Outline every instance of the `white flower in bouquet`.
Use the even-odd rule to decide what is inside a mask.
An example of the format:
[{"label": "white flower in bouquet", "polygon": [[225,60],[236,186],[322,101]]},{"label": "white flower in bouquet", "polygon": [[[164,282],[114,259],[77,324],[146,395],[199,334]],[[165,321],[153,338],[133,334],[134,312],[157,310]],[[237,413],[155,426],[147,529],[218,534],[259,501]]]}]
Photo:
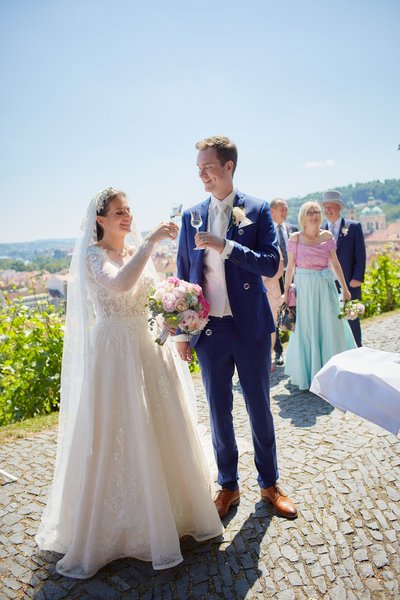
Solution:
[{"label": "white flower in bouquet", "polygon": [[349,300],[350,301],[345,301],[340,313],[338,316],[339,319],[352,320],[359,318],[359,316],[364,314],[365,308],[363,304],[357,301]]}]

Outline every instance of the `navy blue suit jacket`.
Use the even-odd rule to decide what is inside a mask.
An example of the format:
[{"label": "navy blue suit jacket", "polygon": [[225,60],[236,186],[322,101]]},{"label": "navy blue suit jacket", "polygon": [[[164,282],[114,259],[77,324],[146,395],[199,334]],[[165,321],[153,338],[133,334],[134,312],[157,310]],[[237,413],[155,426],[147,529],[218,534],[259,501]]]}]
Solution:
[{"label": "navy blue suit jacket", "polygon": [[291,233],[296,232],[298,231],[298,227],[286,221],[284,221],[282,225],[285,227],[288,238],[290,238]]},{"label": "navy blue suit jacket", "polygon": [[[361,288],[349,288],[350,280],[354,279],[363,282],[365,273],[366,263],[366,254],[364,237],[360,223],[342,218],[337,243],[337,255],[343,271],[346,283],[350,290],[353,298],[361,298]],[[326,222],[325,229],[328,229],[328,225]]]},{"label": "navy blue suit jacket", "polygon": [[[225,238],[234,241],[234,247],[229,257],[225,262],[225,272],[227,291],[235,325],[242,336],[249,341],[255,341],[275,331],[275,326],[261,277],[263,275],[270,277],[276,274],[279,264],[279,255],[275,232],[268,204],[253,197],[237,192],[233,205],[241,207],[252,223],[241,228],[231,222]],[[203,269],[204,251],[196,251],[194,239],[195,230],[190,224],[190,209],[183,213],[177,260],[178,277],[203,286]],[[208,211],[211,199],[209,198],[192,208],[201,209],[203,223],[199,231],[207,231]],[[191,345],[195,345],[198,338],[193,338]]]}]

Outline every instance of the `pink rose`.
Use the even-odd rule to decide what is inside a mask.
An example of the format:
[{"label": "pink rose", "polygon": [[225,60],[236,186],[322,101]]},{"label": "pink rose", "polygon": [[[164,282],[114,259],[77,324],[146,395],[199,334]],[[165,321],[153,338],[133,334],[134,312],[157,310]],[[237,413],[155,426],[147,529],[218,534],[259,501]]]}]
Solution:
[{"label": "pink rose", "polygon": [[191,293],[193,293],[197,296],[200,296],[202,293],[202,287],[197,284],[192,284],[191,287]]},{"label": "pink rose", "polygon": [[186,303],[184,299],[180,298],[179,297],[176,301],[175,308],[178,312],[182,312],[188,309],[187,303]]},{"label": "pink rose", "polygon": [[180,322],[180,328],[188,331],[195,330],[197,322],[198,322],[198,315],[196,311],[189,309],[182,313],[182,319]]},{"label": "pink rose", "polygon": [[186,291],[182,285],[180,285],[173,290],[174,295],[178,298],[184,298],[187,292]]},{"label": "pink rose", "polygon": [[176,298],[174,294],[172,293],[165,293],[162,300],[163,309],[167,312],[172,312],[175,310],[176,302]]},{"label": "pink rose", "polygon": [[202,298],[200,302],[201,309],[199,312],[199,317],[203,319],[207,319],[209,315],[210,309],[210,305],[208,301],[203,297]]}]

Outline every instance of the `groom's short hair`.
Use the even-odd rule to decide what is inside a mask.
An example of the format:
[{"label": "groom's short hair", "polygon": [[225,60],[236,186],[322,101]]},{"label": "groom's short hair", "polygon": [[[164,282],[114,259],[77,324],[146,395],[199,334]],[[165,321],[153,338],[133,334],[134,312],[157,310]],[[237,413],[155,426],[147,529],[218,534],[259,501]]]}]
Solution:
[{"label": "groom's short hair", "polygon": [[214,136],[212,137],[206,138],[196,143],[195,147],[199,150],[205,150],[208,148],[214,148],[216,152],[218,160],[220,161],[221,165],[223,165],[228,161],[233,161],[233,168],[232,173],[234,173],[237,165],[238,155],[238,151],[235,143],[228,138],[223,136]]}]

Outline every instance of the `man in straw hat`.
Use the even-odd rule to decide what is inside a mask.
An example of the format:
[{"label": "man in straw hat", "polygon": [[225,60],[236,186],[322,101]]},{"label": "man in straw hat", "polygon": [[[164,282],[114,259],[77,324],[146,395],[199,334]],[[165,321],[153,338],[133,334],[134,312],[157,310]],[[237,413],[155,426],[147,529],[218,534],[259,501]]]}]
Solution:
[{"label": "man in straw hat", "polygon": [[[343,271],[346,283],[351,293],[353,299],[361,299],[361,285],[364,279],[366,264],[366,254],[364,237],[360,223],[345,219],[340,214],[344,206],[340,192],[333,190],[328,190],[323,194],[323,198],[321,202],[327,222],[324,228],[330,230],[335,238],[337,246],[337,255]],[[359,318],[349,321],[357,345],[361,347],[361,330]],[[338,289],[341,288],[337,282]]]}]

